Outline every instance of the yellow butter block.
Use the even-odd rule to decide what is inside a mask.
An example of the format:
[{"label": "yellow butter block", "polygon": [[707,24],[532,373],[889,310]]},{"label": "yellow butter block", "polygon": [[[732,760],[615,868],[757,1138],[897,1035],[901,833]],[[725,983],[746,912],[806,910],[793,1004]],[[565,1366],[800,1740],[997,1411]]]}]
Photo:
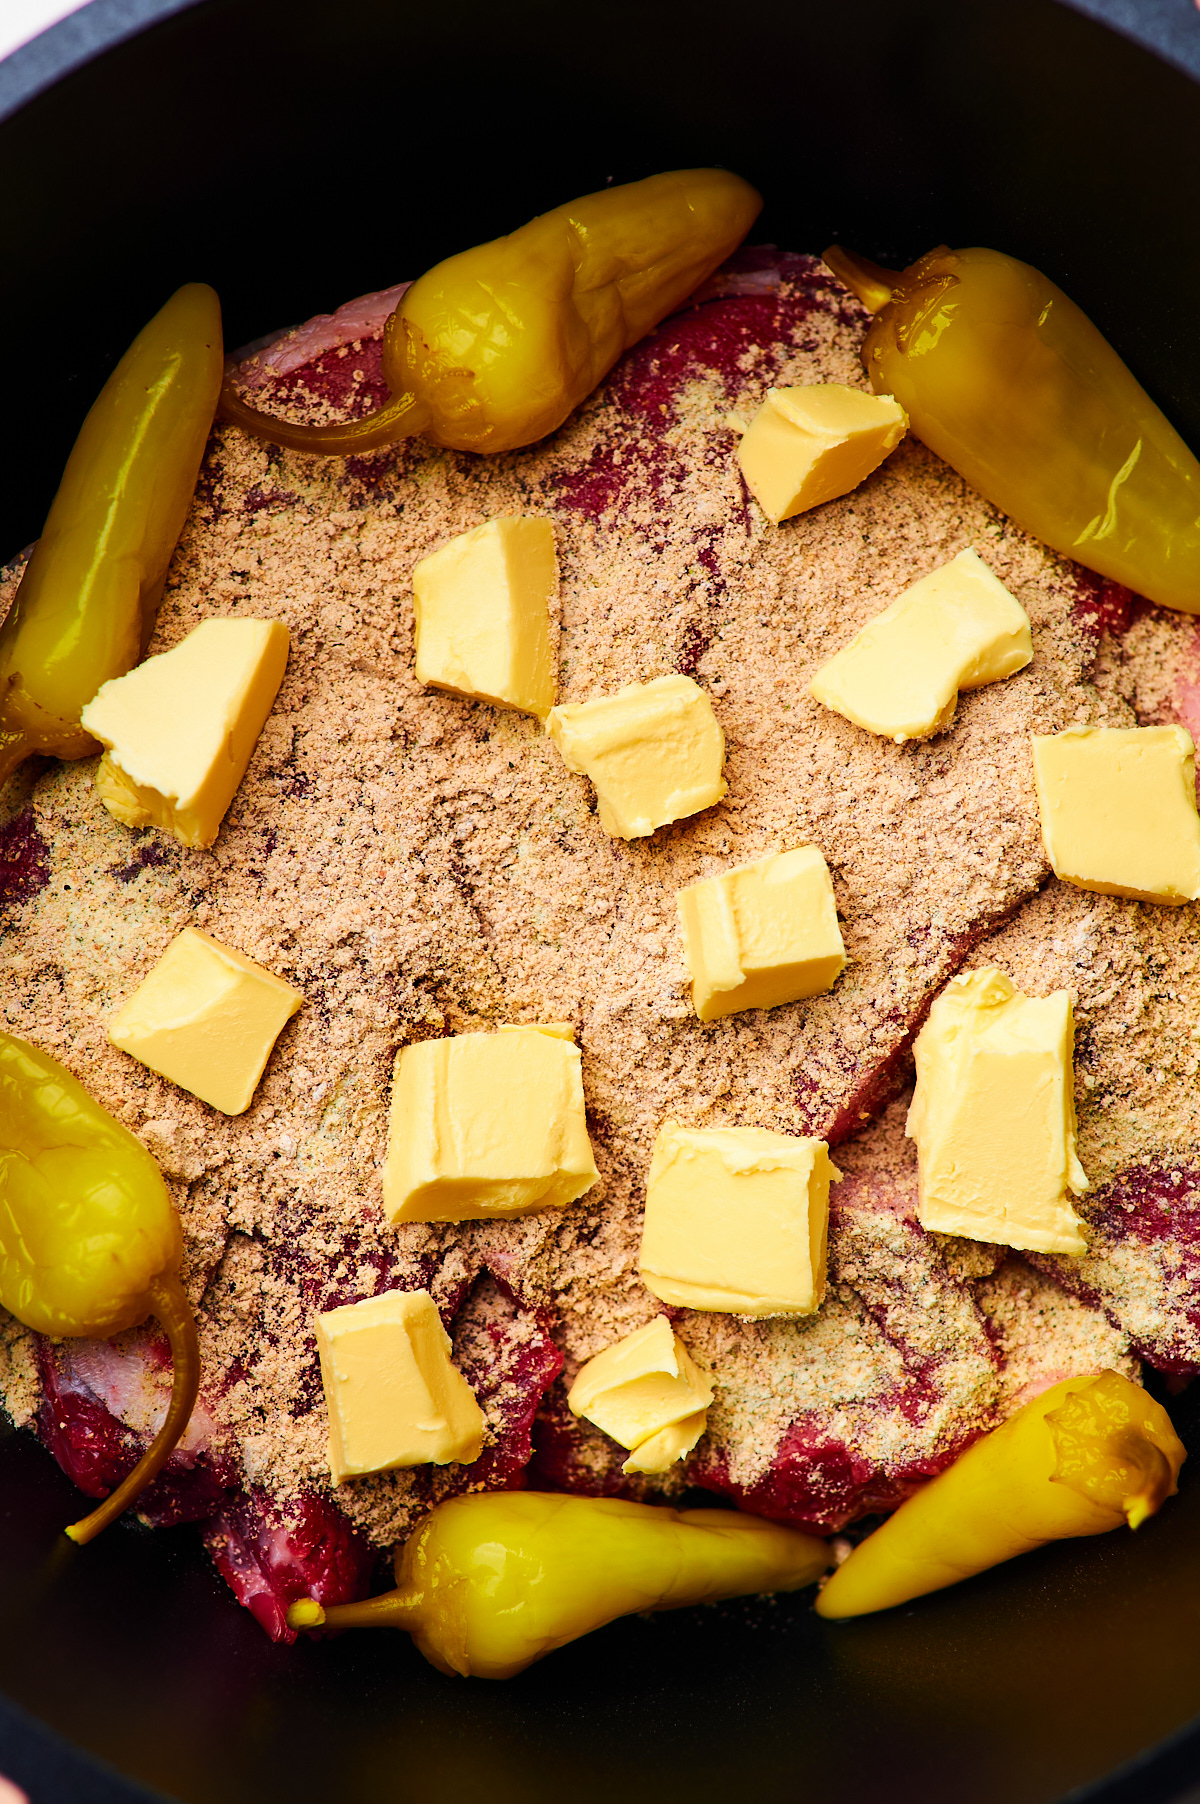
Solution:
[{"label": "yellow butter block", "polygon": [[589,1420],[635,1455],[624,1467],[624,1471],[662,1471],[691,1450],[705,1430],[707,1409],[714,1395],[711,1377],[695,1362],[665,1316],[660,1317],[601,1352],[581,1368],[567,1398],[572,1412]]},{"label": "yellow butter block", "polygon": [[737,457],[748,486],[768,518],[775,523],[850,492],[869,476],[902,439],[909,424],[904,410],[891,396],[871,394],[839,383],[771,389],[740,442]]},{"label": "yellow butter block", "polygon": [[506,516],[493,519],[455,538],[415,566],[413,580],[416,628],[416,673],[418,681],[468,697],[544,716],[553,705],[556,687],[555,650],[550,611],[558,582],[554,530],[549,519]]},{"label": "yellow butter block", "polygon": [[623,1473],[661,1473],[691,1452],[705,1432],[707,1424],[706,1407],[661,1430],[641,1442],[622,1466]]},{"label": "yellow butter block", "polygon": [[480,1456],[485,1421],[471,1386],[452,1363],[451,1344],[429,1292],[392,1290],[316,1316],[316,1334],[330,1427],[329,1448],[334,1484],[354,1476],[423,1464],[471,1463]]},{"label": "yellow butter block", "polygon": [[960,692],[1001,680],[1027,665],[1032,657],[1030,621],[1021,606],[974,551],[965,551],[911,586],[866,626],[813,677],[808,689],[816,700],[866,730],[901,743],[930,736],[950,725]]},{"label": "yellow butter block", "polygon": [[193,849],[211,846],[247,766],[283,678],[289,650],[288,628],[280,621],[212,619],[203,622],[173,649],[149,659],[124,676],[105,683],[80,716],[86,729],[107,748],[94,779],[105,808],[127,826],[155,825]]},{"label": "yellow butter block", "polygon": [[396,1061],[391,1102],[388,1151],[383,1177],[384,1208],[391,1221],[449,1221],[518,1215],[545,1208],[566,1206],[599,1179],[586,1127],[580,1056],[567,1027],[556,1022],[545,1029],[522,1027],[425,1041],[403,1048]]},{"label": "yellow butter block", "polygon": [[110,1042],[156,1072],[227,1115],[241,1114],[249,1105],[279,1033],[304,1000],[301,993],[266,969],[198,929],[187,927],[174,939],[143,982],[115,1014],[107,1027]]},{"label": "yellow butter block", "polygon": [[751,1128],[690,1129],[668,1120],[657,1137],[650,1166],[639,1264],[642,1282],[666,1303],[695,1310],[728,1312],[756,1318],[813,1314],[824,1298],[830,1181],[841,1178],[824,1141]]},{"label": "yellow butter block", "polygon": [[587,776],[595,787],[601,826],[611,835],[628,839],[649,835],[659,827],[713,805],[724,795],[724,737],[706,694],[687,676],[669,675],[584,703],[564,704],[552,709],[545,724],[570,771]]},{"label": "yellow butter block", "polygon": [[846,963],[831,880],[822,852],[807,845],[742,866],[685,888],[677,894],[677,914],[696,1014],[705,1022],[742,1010],[774,1007],[829,990]]},{"label": "yellow butter block", "polygon": [[1077,1156],[1073,1066],[1073,1011],[1068,991],[1034,999],[1018,992],[1006,974],[991,966],[953,978],[935,1002],[915,1045],[917,1080],[905,1132],[917,1142],[919,1169],[919,1220],[928,1229],[1044,1253],[1082,1254],[1085,1250],[1084,1225],[1072,1207],[1068,1193],[1081,1194],[1090,1186]]},{"label": "yellow butter block", "polygon": [[1035,777],[1045,849],[1057,877],[1085,890],[1177,905],[1200,898],[1200,820],[1196,807],[1194,745],[1189,733],[1178,725],[1130,729],[1072,728],[1056,735],[1032,737]]}]

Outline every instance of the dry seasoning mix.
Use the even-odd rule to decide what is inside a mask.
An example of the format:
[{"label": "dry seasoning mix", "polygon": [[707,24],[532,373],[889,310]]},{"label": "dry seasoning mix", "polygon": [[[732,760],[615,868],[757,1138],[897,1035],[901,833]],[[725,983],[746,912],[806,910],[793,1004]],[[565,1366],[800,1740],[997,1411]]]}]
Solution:
[{"label": "dry seasoning mix", "polygon": [[[527,1458],[533,1401],[566,1360],[543,1400],[534,1482],[614,1488],[624,1452],[565,1412],[565,1391],[582,1361],[660,1309],[636,1277],[644,1176],[661,1119],[824,1135],[839,1145],[828,1300],[813,1320],[761,1322],[672,1310],[679,1333],[720,1381],[707,1435],[686,1467],[622,1488],[653,1496],[701,1479],[752,1507],[829,1527],[891,1502],[1049,1378],[1108,1365],[1133,1374],[1140,1356],[1188,1373],[1200,1365],[1200,1319],[1189,1313],[1192,1226],[1200,1184],[1195,1092],[1200,985],[1191,915],[1048,885],[1028,751],[1029,733],[1187,717],[1199,671],[1191,620],[1130,605],[1020,532],[911,437],[861,489],[777,529],[747,499],[731,452],[768,384],[863,382],[857,356],[866,317],[811,258],[761,259],[758,290],[679,314],[633,352],[557,435],[527,451],[485,459],[409,444],[342,463],[281,452],[229,430],[215,432],[150,650],[167,650],[205,617],[283,618],[293,638],[288,672],[248,773],[210,853],[119,827],[92,793],[92,763],[26,767],[16,780],[4,1004],[6,1024],[61,1058],[161,1161],[187,1229],[184,1277],[200,1316],[206,1377],[193,1440],[217,1448],[232,1477],[283,1503],[328,1486],[327,1425],[311,1331],[313,1313],[397,1285],[430,1287],[489,1422],[480,1466],[395,1472],[341,1486],[336,1502],[378,1547],[400,1538],[433,1497],[513,1476]],[[628,845],[600,831],[590,793],[529,718],[423,690],[413,680],[411,569],[451,536],[502,512],[551,517],[562,567],[559,700],[574,701],[680,670],[708,692],[726,736],[729,793],[719,807]],[[1093,1249],[1081,1263],[927,1236],[915,1225],[915,1152],[902,1135],[907,1048],[933,993],[964,963],[998,963],[1033,994],[1066,985],[1077,995],[1079,1131]],[[398,1047],[420,1038],[547,1019],[575,1022],[601,1184],[571,1208],[513,1222],[389,1228],[379,1209],[390,1071]],[[962,698],[950,733],[902,748],[866,735],[807,697],[809,675],[904,587],[968,546],[978,551],[1031,616],[1035,662],[1010,680]],[[812,840],[830,862],[850,965],[829,996],[703,1026],[693,1016],[673,918],[676,889],[727,867]],[[305,993],[247,1115],[226,1121],[108,1045],[104,1023],[189,922],[261,962]],[[378,342],[329,349],[277,383],[293,412],[319,421],[379,404]],[[14,1419],[29,1421],[39,1400],[31,1335],[7,1324],[2,1391]],[[132,1335],[104,1368],[131,1421],[156,1403]]]}]

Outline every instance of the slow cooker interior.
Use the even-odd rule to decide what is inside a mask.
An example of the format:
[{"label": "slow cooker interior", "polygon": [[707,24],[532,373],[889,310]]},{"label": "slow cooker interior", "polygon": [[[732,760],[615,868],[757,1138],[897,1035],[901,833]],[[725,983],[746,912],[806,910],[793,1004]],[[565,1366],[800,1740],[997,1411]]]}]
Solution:
[{"label": "slow cooker interior", "polygon": [[[1200,342],[1192,326],[1200,253],[1182,189],[1200,160],[1200,93],[1185,77],[1050,0],[752,0],[736,8],[616,0],[601,11],[528,0],[441,9],[381,0],[209,0],[71,76],[0,127],[0,231],[9,250],[0,284],[12,457],[0,496],[0,552],[7,556],[36,536],[75,430],[101,380],[141,323],[181,280],[206,279],[222,293],[229,345],[404,277],[571,194],[672,166],[723,162],[751,178],[768,198],[756,238],[815,252],[835,237],[885,262],[904,262],[938,242],[995,244],[1044,268],[1090,311],[1191,442],[1200,446]],[[1193,1630],[1200,1601],[1200,1493],[1191,1488],[1139,1536],[1056,1548],[907,1611],[847,1626],[818,1624],[801,1600],[619,1623],[505,1687],[450,1684],[424,1666],[404,1637],[358,1635],[288,1651],[270,1646],[206,1566],[188,1529],[151,1535],[123,1526],[63,1565],[52,1554],[74,1494],[32,1442],[13,1436],[0,1449],[6,1533],[0,1538],[0,1683],[29,1710],[144,1780],[188,1800],[447,1797],[714,1800],[739,1789],[808,1792],[828,1800],[1049,1800],[1129,1759],[1200,1712]]]}]

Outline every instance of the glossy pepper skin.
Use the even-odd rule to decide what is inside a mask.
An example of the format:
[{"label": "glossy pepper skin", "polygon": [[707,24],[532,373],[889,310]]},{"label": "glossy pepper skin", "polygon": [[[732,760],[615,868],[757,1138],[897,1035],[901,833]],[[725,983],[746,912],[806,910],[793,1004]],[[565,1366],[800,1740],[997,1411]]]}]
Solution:
[{"label": "glossy pepper skin", "polygon": [[32,752],[79,759],[101,749],[80,725],[80,713],[104,682],[130,670],[148,646],[172,553],[185,522],[219,395],[223,363],[220,307],[215,291],[201,283],[180,288],[138,336],[112,373],[83,423],[41,536],[28,562],[12,609],[0,630],[0,783]]},{"label": "glossy pepper skin", "polygon": [[361,1603],[328,1608],[306,1599],[288,1611],[291,1627],[389,1625],[408,1630],[426,1659],[444,1673],[500,1679],[511,1677],[550,1651],[626,1613],[679,1607],[749,1593],[798,1589],[815,1581],[830,1563],[824,1542],[778,1524],[725,1510],[679,1511],[623,1501],[528,1492],[505,1492],[462,1497],[440,1504],[395,1555],[397,1589]]},{"label": "glossy pepper skin", "polygon": [[749,184],[724,170],[703,169],[664,174],[593,194],[556,208],[503,237],[447,259],[414,282],[385,326],[381,366],[393,398],[373,416],[350,424],[313,427],[291,424],[247,406],[227,382],[220,405],[223,417],[278,444],[312,452],[340,454],[364,451],[416,433],[443,447],[480,452],[502,452],[530,444],[553,432],[606,375],[621,354],[682,303],[739,244],[761,209],[761,198]]},{"label": "glossy pepper skin", "polygon": [[913,432],[989,500],[1055,550],[1165,606],[1200,613],[1200,463],[1087,316],[1043,274],[992,249],[934,250],[902,273],[880,269],[837,246],[824,253],[827,264],[875,315],[861,354],[873,390],[892,395],[907,411]]},{"label": "glossy pepper skin", "polygon": [[1165,1411],[1137,1385],[1113,1372],[1061,1381],[1015,1413],[1005,1424],[975,1442],[947,1469],[906,1502],[850,1554],[823,1589],[815,1607],[822,1617],[843,1618],[885,1609],[952,1584],[1052,1540],[1104,1533],[1126,1522],[1135,1529],[1173,1493],[1186,1454]]},{"label": "glossy pepper skin", "polygon": [[135,1137],[101,1107],[65,1068],[39,1048],[0,1032],[0,1303],[27,1326],[50,1336],[108,1337],[156,1315],[169,1336],[175,1369],[172,1397],[162,1429],[134,1470],[96,1511],[66,1532],[78,1542],[88,1541],[131,1502],[159,1471],[186,1427],[199,1389],[199,1356],[194,1318],[175,1274],[183,1244],[178,1216],[157,1165]]}]

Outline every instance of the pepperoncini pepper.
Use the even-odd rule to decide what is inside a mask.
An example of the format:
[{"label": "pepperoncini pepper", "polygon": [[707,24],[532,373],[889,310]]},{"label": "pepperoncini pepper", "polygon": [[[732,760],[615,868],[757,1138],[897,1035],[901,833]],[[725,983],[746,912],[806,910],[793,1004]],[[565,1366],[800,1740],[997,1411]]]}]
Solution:
[{"label": "pepperoncini pepper", "polygon": [[531,444],[556,429],[604,377],[620,355],[686,299],[740,243],[763,204],[748,183],[723,170],[703,169],[664,174],[583,197],[538,217],[511,234],[452,256],[412,284],[385,325],[381,367],[393,397],[375,415],[344,425],[308,426],[290,423],[248,406],[227,381],[221,400],[222,417],[278,444],[306,451],[342,454],[365,451],[417,433],[441,447],[496,453]]},{"label": "pepperoncini pepper", "polygon": [[80,724],[80,713],[105,681],[125,674],[147,650],[173,549],[186,519],[219,393],[223,362],[220,307],[215,291],[200,283],[180,288],[138,336],[112,373],[83,423],[40,538],[26,567],[12,608],[0,631],[0,784],[32,752],[72,759],[87,756],[101,749]]},{"label": "pepperoncini pepper", "polygon": [[90,1540],[127,1507],[158,1473],[188,1424],[199,1388],[199,1352],[194,1318],[176,1275],[182,1242],[180,1224],[159,1169],[150,1154],[53,1058],[22,1040],[0,1032],[0,1303],[27,1326],[51,1336],[109,1337],[155,1314],[169,1336],[175,1380],[166,1419],[150,1448],[126,1478],[95,1511],[65,1531],[79,1544]]},{"label": "pepperoncini pepper", "polygon": [[624,1501],[528,1492],[464,1496],[438,1505],[395,1556],[397,1589],[367,1601],[324,1608],[310,1599],[291,1606],[288,1619],[293,1628],[391,1625],[410,1632],[423,1655],[443,1673],[508,1678],[554,1649],[624,1614],[685,1606],[747,1593],[798,1589],[815,1581],[830,1563],[824,1542],[775,1523],[726,1510],[676,1510]]},{"label": "pepperoncini pepper", "polygon": [[1016,1412],[1008,1421],[970,1446],[953,1464],[902,1505],[844,1561],[825,1586],[815,1607],[824,1618],[844,1618],[888,1608],[954,1583],[1050,1541],[1106,1532],[1126,1522],[1135,1529],[1176,1491],[1178,1474],[1186,1453],[1162,1407],[1132,1382],[1111,1371],[1062,1381]]},{"label": "pepperoncini pepper", "polygon": [[836,246],[824,253],[829,268],[876,315],[861,353],[873,390],[893,395],[908,413],[913,432],[983,495],[1047,545],[1164,606],[1200,613],[1200,464],[1088,317],[1045,276],[1013,258],[990,249],[935,249],[902,273],[882,269]]}]

